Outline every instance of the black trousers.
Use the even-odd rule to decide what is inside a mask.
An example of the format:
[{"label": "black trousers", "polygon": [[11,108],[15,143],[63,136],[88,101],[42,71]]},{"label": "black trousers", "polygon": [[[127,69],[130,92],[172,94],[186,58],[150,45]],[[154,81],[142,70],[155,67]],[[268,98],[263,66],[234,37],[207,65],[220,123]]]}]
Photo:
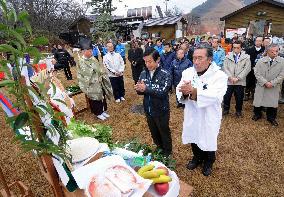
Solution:
[{"label": "black trousers", "polygon": [[229,111],[230,107],[231,98],[234,93],[235,101],[236,99],[236,104],[235,108],[237,112],[241,112],[242,110],[243,105],[244,91],[244,86],[238,85],[228,85],[227,91],[224,97],[223,103],[224,111]]},{"label": "black trousers", "polygon": [[[277,113],[277,108],[269,107],[267,107],[266,110],[266,117],[268,121],[272,121],[276,119]],[[254,107],[254,115],[258,117],[262,117],[262,115],[263,107]]]},{"label": "black trousers", "polygon": [[157,147],[162,149],[165,155],[168,155],[172,153],[172,141],[171,134],[169,126],[169,119],[170,115],[169,112],[165,114],[161,114],[161,115],[157,117],[153,117],[147,114],[146,115],[147,121],[151,134],[153,140]]},{"label": "black trousers", "polygon": [[120,99],[120,98],[125,96],[124,81],[123,76],[118,76],[120,77],[110,77],[110,81],[112,86],[113,92],[113,93],[115,100]]},{"label": "black trousers", "polygon": [[212,166],[216,159],[215,152],[216,151],[204,151],[200,149],[197,145],[197,144],[192,143],[191,145],[193,154],[193,159],[196,160],[201,161],[199,162],[204,162],[204,165],[207,165]]},{"label": "black trousers", "polygon": [[132,73],[132,77],[133,79],[135,84],[137,84],[138,81],[141,73],[143,70],[143,66],[141,65],[135,65],[137,66],[131,65]]},{"label": "black trousers", "polygon": [[253,67],[252,69],[249,73],[246,78],[246,91],[245,89],[246,94],[250,95],[251,94],[253,95],[255,90],[256,84],[256,78],[254,74]]},{"label": "black trousers", "polygon": [[67,79],[72,79],[72,74],[70,68],[69,63],[65,63],[63,68],[64,70],[65,75]]},{"label": "black trousers", "polygon": [[107,111],[107,103],[105,98],[102,100],[93,100],[89,99],[90,108],[92,113],[93,113],[97,116],[102,114],[105,111]]}]

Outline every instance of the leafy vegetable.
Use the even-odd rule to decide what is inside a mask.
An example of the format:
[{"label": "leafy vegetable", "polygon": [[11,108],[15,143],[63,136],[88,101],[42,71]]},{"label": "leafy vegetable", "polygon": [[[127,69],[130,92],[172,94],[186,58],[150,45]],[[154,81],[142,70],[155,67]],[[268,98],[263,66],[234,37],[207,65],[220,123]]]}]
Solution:
[{"label": "leafy vegetable", "polygon": [[137,153],[142,150],[143,150],[143,155],[146,156],[149,154],[151,154],[151,160],[156,161],[158,161],[162,163],[172,170],[174,170],[176,166],[176,160],[173,159],[172,156],[166,157],[163,153],[161,149],[155,149],[151,146],[147,144],[144,144],[140,143],[138,139],[133,139],[133,140],[122,142],[117,143],[112,146],[128,149],[126,150],[129,150]]},{"label": "leafy vegetable", "polygon": [[72,86],[66,87],[66,90],[72,93],[80,92],[81,91],[79,86],[77,84],[76,86]]},{"label": "leafy vegetable", "polygon": [[112,143],[112,137],[111,139],[112,133],[112,129],[110,126],[99,124],[89,125],[81,121],[76,121],[73,119],[70,124],[69,124],[67,129],[71,132],[74,138],[85,137],[91,137],[95,138],[101,143],[113,144]]}]

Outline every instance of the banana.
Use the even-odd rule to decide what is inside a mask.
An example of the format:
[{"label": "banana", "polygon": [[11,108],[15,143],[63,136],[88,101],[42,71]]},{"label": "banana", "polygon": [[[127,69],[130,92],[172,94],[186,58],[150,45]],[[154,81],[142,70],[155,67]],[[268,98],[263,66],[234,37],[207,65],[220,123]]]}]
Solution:
[{"label": "banana", "polygon": [[146,179],[158,178],[160,175],[156,172],[154,170],[150,170],[152,171],[149,171],[142,173],[142,177]]},{"label": "banana", "polygon": [[142,167],[138,170],[138,173],[141,177],[143,173],[154,169],[155,166],[150,164],[151,165],[147,165]]},{"label": "banana", "polygon": [[151,179],[153,182],[153,184],[158,183],[166,183],[172,181],[171,177],[170,177],[166,175],[159,175],[161,176],[157,178],[153,178]]},{"label": "banana", "polygon": [[167,171],[166,173],[166,170],[162,169],[155,169],[157,170],[152,170],[155,172],[159,174],[160,175],[166,175]]}]

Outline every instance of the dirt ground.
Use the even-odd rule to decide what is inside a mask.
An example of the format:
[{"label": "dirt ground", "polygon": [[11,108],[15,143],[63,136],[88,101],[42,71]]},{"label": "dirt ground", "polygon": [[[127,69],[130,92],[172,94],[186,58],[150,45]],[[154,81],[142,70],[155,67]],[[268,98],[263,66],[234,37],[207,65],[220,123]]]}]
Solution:
[{"label": "dirt ground", "polygon": [[[215,163],[212,176],[208,177],[204,177],[201,172],[201,168],[191,171],[187,170],[185,167],[192,154],[190,147],[181,143],[181,136],[183,117],[183,109],[176,109],[174,93],[170,96],[171,102],[171,113],[170,124],[173,141],[173,151],[174,157],[177,161],[176,172],[180,178],[194,187],[194,196],[279,196],[284,196],[284,105],[279,106],[278,117],[279,127],[272,127],[265,119],[255,122],[251,120],[252,112],[252,102],[244,102],[244,117],[237,119],[234,115],[234,107],[232,107],[230,114],[222,120],[222,124],[218,142],[217,159]],[[8,182],[16,180],[21,180],[30,187],[36,196],[49,197],[53,196],[50,185],[41,174],[35,158],[30,154],[20,154],[21,150],[19,145],[13,142],[13,132],[5,123],[3,111],[0,111],[0,124],[2,128],[0,134],[0,165]],[[111,118],[104,123],[113,126],[113,136],[115,140],[123,140],[127,139],[138,138],[145,143],[152,144],[152,140],[144,116],[130,112],[130,108],[134,105],[142,103],[142,97],[137,95],[133,89],[134,82],[131,77],[130,66],[126,66],[127,71],[125,75],[126,97],[126,101],[118,104],[113,101],[108,101],[109,111]],[[83,120],[89,123],[101,123],[89,110],[77,116],[78,120]],[[60,78],[65,86],[77,83],[76,78],[76,68],[72,68],[75,81],[66,81],[62,71],[58,74]],[[86,105],[83,94],[74,98],[78,108],[81,108]]]}]

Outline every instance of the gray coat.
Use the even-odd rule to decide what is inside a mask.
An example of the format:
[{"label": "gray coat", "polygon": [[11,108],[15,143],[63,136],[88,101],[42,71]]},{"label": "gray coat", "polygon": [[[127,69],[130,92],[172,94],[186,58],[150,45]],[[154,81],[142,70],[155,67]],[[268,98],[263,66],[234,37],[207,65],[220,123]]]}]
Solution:
[{"label": "gray coat", "polygon": [[[284,78],[284,59],[280,57],[276,57],[271,66],[270,65],[270,58],[267,56],[258,61],[254,69],[255,76],[257,80],[253,104],[256,108],[261,106],[266,107],[274,107],[274,108],[278,107],[279,94],[281,90],[281,84]],[[263,85],[267,82],[271,82],[273,86],[272,88],[267,88]]]},{"label": "gray coat", "polygon": [[251,67],[250,56],[248,55],[243,51],[242,51],[238,61],[239,62],[235,63],[234,56],[233,52],[230,52],[225,58],[223,65],[223,69],[225,73],[226,73],[228,77],[235,77],[239,79],[239,81],[235,84],[231,84],[229,80],[228,83],[228,85],[237,85],[246,86],[246,77],[251,70]]}]

